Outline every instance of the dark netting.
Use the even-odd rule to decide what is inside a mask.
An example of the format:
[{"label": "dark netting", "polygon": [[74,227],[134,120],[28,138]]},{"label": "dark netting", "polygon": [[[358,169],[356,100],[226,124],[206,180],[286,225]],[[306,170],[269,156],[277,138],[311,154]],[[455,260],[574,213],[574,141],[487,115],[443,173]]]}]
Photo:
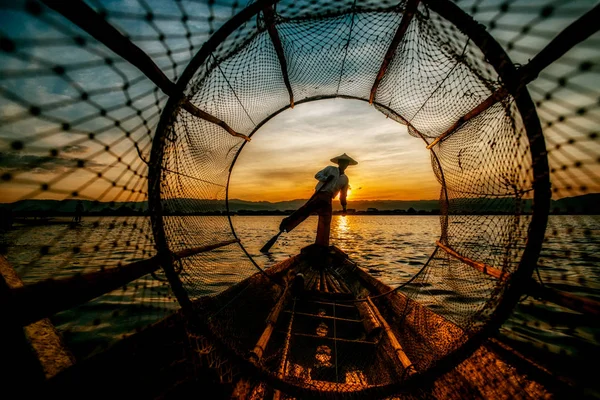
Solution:
[{"label": "dark netting", "polygon": [[[58,13],[40,2],[18,1],[1,4],[0,148],[2,208],[1,253],[18,274],[11,274],[8,266],[2,272],[11,285],[40,283],[47,279],[76,278],[81,275],[107,272],[157,257],[148,208],[148,167],[153,136],[167,97],[144,73]],[[52,376],[72,363],[102,352],[109,346],[171,314],[179,308],[168,283],[159,269],[152,267],[123,280],[116,280],[102,290],[105,294],[75,296],[56,287],[56,296],[66,305],[42,312],[58,328],[59,336],[40,321],[27,327],[27,335],[42,358],[49,360],[43,366],[46,376]],[[235,4],[215,6],[192,2],[163,4],[159,13],[151,12],[160,2],[133,2],[126,5],[116,2],[89,2],[90,6],[143,50],[171,79],[175,79],[213,31],[240,10]],[[211,198],[214,210],[222,210],[227,175],[216,192],[214,186],[196,189],[201,195],[187,196]],[[45,353],[43,342],[59,343],[61,335],[70,353]],[[83,203],[83,216],[80,223],[75,220],[78,199]],[[232,236],[229,225],[214,224],[224,230],[222,237]]]},{"label": "dark netting", "polygon": [[[410,26],[403,41],[398,48],[397,53],[378,89],[375,98],[376,102],[387,106],[403,117],[425,137],[436,137],[450,127],[453,123],[488,97],[491,93],[496,76],[479,67],[483,57],[474,44],[454,26],[432,12],[428,12],[421,18],[417,17]],[[448,98],[461,98],[461,102],[448,102]]]},{"label": "dark netting", "polygon": [[[546,397],[556,388],[540,383],[547,370],[530,375],[515,367],[518,356],[507,344],[564,377],[560,380],[598,395],[591,373],[580,366],[597,354],[598,272],[600,183],[598,34],[588,21],[572,23],[589,11],[592,19],[599,15],[592,1],[457,1],[257,1],[75,1],[70,4],[49,0],[0,4],[0,159],[1,179],[0,291],[9,328],[3,342],[28,343],[14,349],[15,358],[34,353],[42,370],[39,380],[59,389],[103,380],[107,392],[121,383],[143,398],[176,397],[196,384],[218,385],[224,397],[256,398],[303,398],[312,396],[441,398]],[[362,100],[401,124],[430,151],[432,170],[440,185],[440,233],[432,255],[416,275],[401,285],[376,279],[336,248],[320,253],[310,247],[264,271],[249,254],[233,226],[228,202],[231,171],[248,140],[272,117],[298,103],[337,97]],[[548,331],[565,336],[562,349],[543,340]],[[299,296],[294,287],[296,273],[304,274],[305,294]],[[23,377],[37,369],[24,362],[14,373]],[[532,344],[523,331],[540,339]]]}]

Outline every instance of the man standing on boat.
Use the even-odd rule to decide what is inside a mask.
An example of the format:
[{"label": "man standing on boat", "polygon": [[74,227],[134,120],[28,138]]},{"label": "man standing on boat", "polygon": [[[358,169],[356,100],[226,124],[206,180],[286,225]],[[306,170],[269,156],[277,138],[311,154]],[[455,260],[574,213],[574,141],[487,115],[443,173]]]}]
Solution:
[{"label": "man standing on boat", "polygon": [[349,183],[349,179],[344,173],[346,169],[349,165],[356,165],[359,163],[344,153],[342,155],[332,158],[331,162],[338,164],[338,167],[330,166],[326,167],[315,175],[315,179],[319,181],[315,188],[315,192],[309,200],[300,208],[282,221],[279,228],[281,232],[289,232],[306,219],[311,213],[316,211],[319,217],[317,233],[315,244],[322,246],[329,246],[330,227],[332,216],[332,200],[339,194],[339,199],[345,214],[347,202],[346,200]]}]

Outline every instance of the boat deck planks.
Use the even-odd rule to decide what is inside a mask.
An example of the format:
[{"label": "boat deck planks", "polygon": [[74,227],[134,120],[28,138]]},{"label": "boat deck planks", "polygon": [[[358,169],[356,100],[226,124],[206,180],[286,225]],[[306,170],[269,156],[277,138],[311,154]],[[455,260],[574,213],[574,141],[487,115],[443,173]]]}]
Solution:
[{"label": "boat deck planks", "polygon": [[[372,337],[367,334],[364,320],[352,299],[388,292],[390,288],[361,269],[339,250],[332,247],[332,264],[312,264],[305,252],[282,261],[264,273],[257,273],[215,297],[198,299],[196,306],[203,319],[214,316],[217,308],[236,298],[236,322],[243,325],[253,321],[255,326],[242,326],[249,336],[239,343],[250,352],[265,329],[267,317],[285,291],[273,282],[286,282],[284,278],[300,272],[304,275],[305,293],[298,296],[289,296],[278,317],[263,356],[269,371],[300,387],[318,389],[324,397],[335,398],[335,393],[350,393],[372,385],[375,378],[388,377],[391,382],[401,376],[404,367],[392,356],[394,352],[385,334],[380,333]],[[140,333],[125,339],[109,350],[64,371],[51,381],[53,390],[68,399],[91,385],[98,388],[96,399],[117,391],[123,392],[119,385],[126,384],[132,393],[141,385],[148,385],[139,392],[149,398],[172,398],[210,390],[217,391],[219,398],[270,399],[291,399],[251,374],[246,375],[225,343],[211,334],[192,333],[179,312]],[[448,399],[479,399],[500,398],[543,399],[556,397],[562,387],[553,385],[552,377],[533,371],[530,363],[514,364],[487,341],[469,357],[449,372],[437,378],[433,385],[390,398],[405,399],[429,398]],[[418,372],[430,362],[426,352],[440,351],[463,335],[459,327],[399,293],[372,299],[389,326]],[[324,368],[315,368],[315,358],[320,352],[326,362]],[[336,351],[348,354],[336,367]],[[410,347],[420,341],[421,348],[416,351]],[[261,312],[251,318],[245,314],[251,311]],[[321,323],[329,324],[326,329],[317,330]],[[318,289],[324,288],[317,281],[327,284],[327,292]],[[161,366],[161,373],[152,372],[157,366]],[[328,345],[330,351],[318,347]],[[398,315],[404,315],[401,324]],[[336,331],[332,331],[334,320]]]}]

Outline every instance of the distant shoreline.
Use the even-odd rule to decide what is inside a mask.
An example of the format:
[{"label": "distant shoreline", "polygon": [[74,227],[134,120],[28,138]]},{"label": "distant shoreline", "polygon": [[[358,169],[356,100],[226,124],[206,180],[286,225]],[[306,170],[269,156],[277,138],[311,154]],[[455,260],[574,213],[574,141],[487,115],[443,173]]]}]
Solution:
[{"label": "distant shoreline", "polygon": [[[162,215],[164,216],[284,216],[292,214],[293,211],[249,211],[229,212],[210,211],[206,212],[182,213],[168,213]],[[420,216],[424,215],[433,216],[438,216],[442,214],[437,210],[417,210],[414,212],[390,210],[379,210],[377,211],[359,211],[342,213],[341,211],[333,211],[333,215],[372,216],[388,216],[392,215],[409,216]],[[39,219],[72,218],[76,215],[73,213],[16,213],[13,217],[15,221],[26,219]],[[106,217],[127,216],[131,217],[136,216],[151,216],[146,212],[132,212],[128,213],[118,212],[91,212],[82,214],[82,217]],[[511,216],[515,215],[514,213],[497,211],[475,212],[466,211],[460,212],[447,213],[451,216],[468,215],[504,215]],[[600,215],[600,212],[551,212],[547,215]],[[519,215],[533,215],[529,212],[523,212]],[[314,213],[310,215],[318,215]]]},{"label": "distant shoreline", "polygon": [[[65,217],[74,216],[77,204],[81,203],[85,216],[139,216],[150,215],[147,201],[121,202],[106,202],[72,199],[54,200],[31,199],[0,204],[0,218]],[[306,203],[306,199],[298,199],[273,203],[269,202],[255,202],[236,199],[212,199],[175,198],[165,200],[165,215],[187,215],[210,216],[236,215],[245,216],[284,216],[292,213]],[[416,201],[394,200],[366,201],[355,200],[348,203],[347,215],[440,215],[442,206],[439,200],[420,200]],[[534,204],[529,198],[518,202],[512,198],[465,197],[451,199],[449,215],[512,215],[519,209],[522,215],[530,215]],[[550,215],[600,215],[600,192],[554,200],[550,202]],[[338,204],[334,203],[333,215],[340,215],[342,211]]]}]

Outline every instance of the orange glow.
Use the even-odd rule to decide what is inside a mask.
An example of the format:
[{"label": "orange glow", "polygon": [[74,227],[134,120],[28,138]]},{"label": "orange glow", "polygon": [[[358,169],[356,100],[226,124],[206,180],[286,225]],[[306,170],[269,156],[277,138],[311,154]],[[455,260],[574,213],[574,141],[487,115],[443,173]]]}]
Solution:
[{"label": "orange glow", "polygon": [[349,219],[345,215],[341,215],[337,221],[338,223],[337,227],[338,233],[338,237],[342,237],[350,232],[350,226]]},{"label": "orange glow", "polygon": [[[299,105],[278,115],[263,125],[239,155],[232,171],[228,195],[230,199],[277,202],[298,199],[307,199],[313,194],[317,182],[314,175],[329,164],[332,157],[345,153],[357,160],[359,164],[346,169],[351,188],[348,192],[348,208],[352,208],[352,202],[362,200],[418,200],[439,198],[440,186],[433,173],[429,154],[421,140],[409,135],[405,126],[389,119],[365,102],[348,100],[324,100]],[[110,166],[101,179],[95,176],[96,170],[74,170],[49,173],[26,172],[22,174],[23,182],[15,180],[2,184],[0,192],[0,202],[10,202],[25,198],[45,198],[60,199],[69,198],[76,190],[79,198],[103,201],[146,201],[147,181],[142,177],[135,177],[121,165],[112,166],[112,158],[106,154],[95,158],[99,171]],[[220,174],[218,185],[205,185],[194,179],[205,179],[206,169],[212,166],[195,165],[195,160],[189,160],[189,170],[184,171],[186,175],[179,178],[182,190],[169,189],[162,195],[217,200],[225,198],[226,174]],[[42,184],[56,180],[60,176],[45,192],[39,189]],[[172,177],[166,184],[176,184]],[[112,180],[116,181],[117,186],[111,186]],[[224,171],[227,165],[218,165]]]},{"label": "orange glow", "polygon": [[365,102],[346,100],[324,100],[299,105],[280,114],[263,125],[241,152],[231,175],[229,198],[253,201],[266,201],[275,202],[296,199],[306,199],[311,196],[317,183],[314,174],[331,163],[332,157],[345,153],[358,161],[358,165],[349,166],[345,171],[352,189],[348,191],[349,208],[353,208],[349,202],[363,200],[426,200],[439,198],[440,185],[432,170],[430,156],[423,141],[408,134],[406,127],[385,116]]}]

